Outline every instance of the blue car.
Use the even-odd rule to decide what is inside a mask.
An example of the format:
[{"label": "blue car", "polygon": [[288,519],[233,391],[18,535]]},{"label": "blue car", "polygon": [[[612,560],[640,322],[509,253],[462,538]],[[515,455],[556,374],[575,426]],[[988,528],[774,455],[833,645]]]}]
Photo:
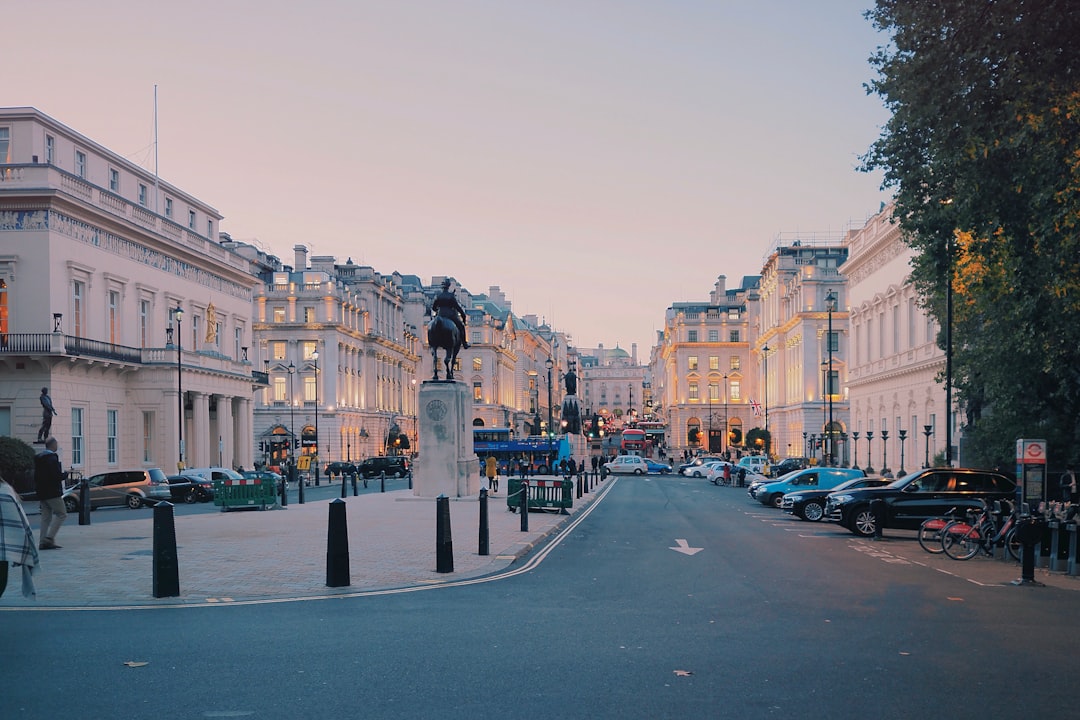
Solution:
[{"label": "blue car", "polygon": [[672,474],[672,467],[669,465],[657,462],[650,459],[645,459],[648,466],[648,472],[651,474],[655,473],[660,474]]}]

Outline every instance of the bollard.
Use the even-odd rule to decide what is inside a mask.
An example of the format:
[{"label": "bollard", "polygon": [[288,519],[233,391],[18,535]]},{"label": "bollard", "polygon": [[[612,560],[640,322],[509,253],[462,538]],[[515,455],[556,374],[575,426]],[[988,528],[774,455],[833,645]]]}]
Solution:
[{"label": "bollard", "polygon": [[341,476],[341,486],[340,497],[344,499],[347,497],[347,475],[343,472]]},{"label": "bollard", "polygon": [[342,587],[351,585],[346,508],[345,502],[340,499],[334,499],[329,505],[326,563],[326,586],[331,587]]},{"label": "bollard", "polygon": [[380,471],[380,492],[383,493],[385,492],[385,482],[386,476],[385,471]]},{"label": "bollard", "polygon": [[1043,524],[1034,518],[1026,518],[1018,523],[1016,531],[1017,540],[1022,543],[1022,578],[1012,581],[1012,585],[1021,585],[1039,586],[1043,585],[1035,580],[1035,561],[1036,549],[1041,546]]},{"label": "bollard", "polygon": [[1059,529],[1061,525],[1057,520],[1049,522],[1051,537],[1051,543],[1049,560],[1048,565],[1051,571],[1059,571],[1059,542],[1060,536]]},{"label": "bollard", "polygon": [[176,597],[180,595],[179,586],[177,550],[173,506],[170,502],[158,502],[153,509],[153,565],[152,574],[153,596],[157,598],[166,597]]},{"label": "bollard", "polygon": [[437,528],[436,559],[437,565],[436,572],[441,573],[450,573],[454,571],[452,541],[449,504],[449,498],[444,494],[437,496]]},{"label": "bollard", "polygon": [[280,485],[280,505],[283,509],[288,506],[288,487],[287,476],[281,478]]},{"label": "bollard", "polygon": [[881,540],[883,536],[883,528],[885,517],[885,504],[883,500],[872,500],[870,504],[870,508],[875,520],[875,531],[872,540]]},{"label": "bollard", "polygon": [[408,489],[411,490],[413,489],[413,476],[412,469],[410,468],[407,475],[408,475]]},{"label": "bollard", "polygon": [[582,472],[583,490],[583,494],[588,494],[590,489],[589,487],[588,472]]},{"label": "bollard", "polygon": [[521,483],[519,495],[520,532],[526,532],[529,530],[528,515],[528,493],[529,485],[527,480]]},{"label": "bollard", "polygon": [[352,492],[353,496],[356,497],[358,496],[358,484],[357,475],[354,471],[351,476]]},{"label": "bollard", "polygon": [[489,555],[489,532],[488,509],[488,493],[486,489],[480,489],[479,514],[478,555],[485,556]]},{"label": "bollard", "polygon": [[1065,525],[1070,537],[1069,542],[1069,554],[1067,566],[1067,574],[1070,576],[1077,576],[1077,525],[1074,521]]},{"label": "bollard", "polygon": [[583,495],[582,479],[578,475],[574,481],[576,486],[576,498],[581,499]]},{"label": "bollard", "polygon": [[79,517],[78,524],[81,526],[91,524],[90,513],[89,488],[87,477],[83,477],[80,481],[79,494]]},{"label": "bollard", "polygon": [[305,504],[304,487],[304,483],[297,473],[295,464],[290,463],[289,469],[290,481],[294,481],[297,482],[298,488],[298,500],[299,504]]}]

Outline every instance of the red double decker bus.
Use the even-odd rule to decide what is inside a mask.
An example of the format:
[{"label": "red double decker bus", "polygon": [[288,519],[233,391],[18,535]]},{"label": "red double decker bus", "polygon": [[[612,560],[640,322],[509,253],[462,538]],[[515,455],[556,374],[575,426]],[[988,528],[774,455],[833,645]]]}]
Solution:
[{"label": "red double decker bus", "polygon": [[638,455],[643,457],[646,455],[647,441],[645,430],[638,428],[627,428],[622,431],[620,438],[620,450],[625,454],[629,454]]}]

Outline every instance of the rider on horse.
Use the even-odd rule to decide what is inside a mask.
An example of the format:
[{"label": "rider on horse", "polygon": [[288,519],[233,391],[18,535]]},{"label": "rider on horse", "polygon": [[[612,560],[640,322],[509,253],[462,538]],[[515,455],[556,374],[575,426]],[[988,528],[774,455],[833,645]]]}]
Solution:
[{"label": "rider on horse", "polygon": [[432,309],[439,316],[450,319],[458,328],[462,341],[462,348],[468,349],[469,345],[465,338],[465,322],[466,315],[464,310],[460,305],[454,293],[450,288],[452,282],[445,278],[442,282],[442,291],[437,295],[432,304]]}]

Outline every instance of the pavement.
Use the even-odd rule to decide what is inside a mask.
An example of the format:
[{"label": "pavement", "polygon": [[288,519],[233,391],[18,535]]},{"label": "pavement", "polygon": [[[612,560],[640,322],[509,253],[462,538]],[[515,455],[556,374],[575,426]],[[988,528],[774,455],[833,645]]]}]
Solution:
[{"label": "pavement", "polygon": [[[528,531],[521,531],[521,515],[508,511],[504,479],[501,493],[491,493],[488,502],[489,555],[479,555],[479,497],[449,499],[453,572],[437,572],[437,500],[416,497],[409,488],[343,498],[347,526],[350,585],[328,588],[327,548],[331,498],[266,510],[244,509],[198,514],[174,514],[179,596],[154,598],[154,510],[138,510],[139,518],[93,523],[79,526],[77,514],[71,514],[55,539],[62,549],[40,551],[40,562],[35,576],[36,600],[22,597],[19,570],[12,567],[8,587],[0,599],[0,611],[198,606],[339,597],[449,584],[501,572],[574,520],[611,486],[610,478],[575,500],[568,514],[534,510],[528,514]],[[30,516],[37,535],[37,517]]]}]

